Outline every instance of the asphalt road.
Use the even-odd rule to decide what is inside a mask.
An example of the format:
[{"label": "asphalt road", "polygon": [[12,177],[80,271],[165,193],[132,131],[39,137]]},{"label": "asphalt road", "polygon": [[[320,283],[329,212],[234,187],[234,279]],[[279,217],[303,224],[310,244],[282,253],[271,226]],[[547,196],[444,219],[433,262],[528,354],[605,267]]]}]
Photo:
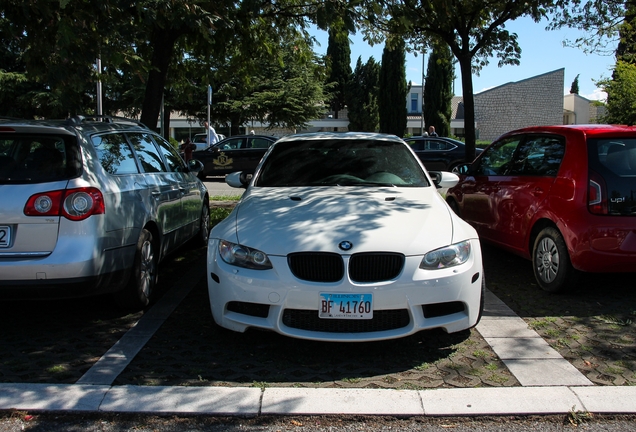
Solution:
[{"label": "asphalt road", "polygon": [[204,183],[209,192],[210,197],[219,196],[235,196],[242,195],[244,189],[240,189],[234,188],[225,183],[224,177],[208,177]]}]

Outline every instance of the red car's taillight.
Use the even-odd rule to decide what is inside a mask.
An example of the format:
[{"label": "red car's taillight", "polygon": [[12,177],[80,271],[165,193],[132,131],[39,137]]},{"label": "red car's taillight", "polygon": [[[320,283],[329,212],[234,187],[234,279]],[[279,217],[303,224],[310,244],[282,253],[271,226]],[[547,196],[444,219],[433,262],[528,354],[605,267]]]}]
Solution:
[{"label": "red car's taillight", "polygon": [[83,220],[94,214],[101,214],[105,213],[104,201],[102,193],[96,188],[87,187],[74,189],[50,191],[36,194],[30,197],[27,202],[24,209],[24,214],[28,216],[62,216],[70,220],[77,221]]},{"label": "red car's taillight", "polygon": [[591,213],[596,214],[608,214],[607,191],[606,185],[604,180],[601,176],[591,170],[589,174],[588,197],[588,208]]}]

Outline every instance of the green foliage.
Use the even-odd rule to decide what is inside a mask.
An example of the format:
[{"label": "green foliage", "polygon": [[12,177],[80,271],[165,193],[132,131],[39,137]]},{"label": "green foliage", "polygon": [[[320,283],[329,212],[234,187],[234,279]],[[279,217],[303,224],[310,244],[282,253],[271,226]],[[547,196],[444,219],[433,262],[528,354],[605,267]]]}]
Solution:
[{"label": "green foliage", "polygon": [[606,115],[599,120],[605,123],[633,125],[636,124],[636,65],[621,61],[617,61],[612,77],[595,82],[601,89],[607,93]]},{"label": "green foliage", "polygon": [[408,92],[405,69],[405,44],[403,39],[399,38],[395,38],[393,48],[389,45],[384,47],[380,71],[379,98],[378,96],[379,108],[379,130],[383,133],[393,134],[400,137],[404,135],[407,123],[407,110],[405,102],[406,96]]},{"label": "green foliage", "polygon": [[352,72],[351,69],[351,53],[349,40],[347,30],[342,30],[339,26],[335,25],[329,28],[329,34],[326,63],[329,72],[327,82],[333,84],[330,102],[330,108],[335,114],[335,118],[338,118],[338,113],[347,103],[347,91]]},{"label": "green foliage", "polygon": [[447,45],[439,45],[434,48],[429,58],[427,69],[426,80],[423,91],[424,111],[424,119],[427,130],[430,125],[435,126],[437,133],[441,136],[448,136],[450,133],[450,125],[452,114],[452,105],[454,73],[453,57]]},{"label": "green foliage", "polygon": [[576,0],[557,0],[551,5],[546,5],[551,20],[547,30],[553,30],[568,27],[580,30],[579,35],[575,40],[566,39],[563,45],[580,48],[586,53],[595,52],[602,54],[612,54],[608,47],[612,47],[616,44],[611,43],[624,38],[619,33],[625,21],[626,7],[630,2],[616,1]]},{"label": "green foliage", "polygon": [[579,94],[579,74],[577,74],[571,85],[570,94]]},{"label": "green foliage", "polygon": [[499,66],[520,64],[521,50],[517,41],[517,35],[505,29],[506,22],[529,14],[536,22],[546,15],[546,7],[553,4],[552,0],[535,0],[531,1],[519,0],[431,0],[423,2],[416,0],[387,0],[386,2],[369,4],[366,11],[368,21],[372,28],[367,30],[374,39],[378,33],[404,35],[417,50],[443,43],[449,46],[460,67],[464,100],[466,151],[466,158],[470,160],[474,159],[476,138],[472,75],[487,65],[491,57],[497,57]]},{"label": "green foliage", "polygon": [[361,57],[359,57],[350,83],[348,92],[349,98],[348,108],[349,128],[350,131],[359,131],[374,132],[378,130],[379,120],[379,111],[378,102],[379,84],[380,66],[373,57],[369,58],[367,62],[363,66]]},{"label": "green foliage", "polygon": [[[206,111],[207,85],[212,84],[216,92],[222,84],[229,83],[229,89],[241,89],[257,78],[261,80],[259,61],[244,61],[267,56],[284,70],[291,61],[304,61],[308,51],[301,46],[302,56],[292,57],[281,54],[281,48],[296,43],[299,34],[306,40],[310,39],[304,29],[308,22],[317,22],[322,29],[337,18],[346,29],[356,29],[347,4],[302,3],[296,0],[236,2],[232,0],[142,0],[137,2],[69,0],[5,0],[0,18],[0,54],[3,85],[0,89],[0,101],[16,101],[24,103],[19,116],[61,117],[73,114],[94,112],[98,77],[95,61],[99,57],[104,66],[99,77],[103,85],[104,112],[140,116],[142,122],[155,127],[162,101],[167,109],[199,117]],[[305,99],[307,106],[322,98],[320,84],[324,78],[317,70],[322,66],[318,60],[296,87],[305,85],[311,75],[311,97]],[[237,93],[235,100],[228,90],[228,101],[234,101],[230,111],[218,113],[220,121],[231,123],[243,121],[237,108],[245,94]],[[301,124],[311,110],[303,106],[302,115],[281,121],[279,115],[278,123]],[[298,99],[278,112],[295,113],[299,105]],[[269,88],[281,85],[279,73],[271,78],[279,83],[269,84]],[[9,107],[14,104],[0,106],[0,114],[9,114]],[[241,65],[235,69],[222,70],[229,65]],[[12,71],[4,65],[14,64]]]}]

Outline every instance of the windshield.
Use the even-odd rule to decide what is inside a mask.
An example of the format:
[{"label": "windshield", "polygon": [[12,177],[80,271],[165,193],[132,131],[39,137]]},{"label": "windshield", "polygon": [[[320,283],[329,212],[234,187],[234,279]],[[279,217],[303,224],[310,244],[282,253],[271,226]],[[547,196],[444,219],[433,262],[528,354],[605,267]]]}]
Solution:
[{"label": "windshield", "polygon": [[430,184],[421,166],[405,144],[400,142],[368,139],[354,140],[350,139],[308,140],[299,139],[277,143],[264,161],[254,185],[258,187],[302,186],[369,186],[426,187]]}]

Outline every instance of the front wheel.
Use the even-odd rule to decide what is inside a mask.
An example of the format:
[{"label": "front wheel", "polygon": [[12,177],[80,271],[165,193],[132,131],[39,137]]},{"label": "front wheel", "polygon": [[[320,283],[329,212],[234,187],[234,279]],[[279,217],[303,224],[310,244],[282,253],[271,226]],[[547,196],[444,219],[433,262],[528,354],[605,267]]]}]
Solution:
[{"label": "front wheel", "polygon": [[536,238],[533,249],[533,269],[536,281],[543,290],[549,292],[556,293],[565,291],[574,285],[580,276],[579,272],[575,270],[571,263],[568,251],[563,237],[559,231],[551,226],[542,230]]},{"label": "front wheel", "polygon": [[197,235],[196,240],[198,245],[203,246],[207,245],[210,228],[210,211],[209,204],[206,200],[203,205],[199,222],[199,231]]},{"label": "front wheel", "polygon": [[116,293],[116,302],[123,308],[129,310],[141,310],[149,304],[157,282],[157,260],[156,249],[152,233],[144,228],[140,235],[136,248],[132,272],[129,282],[124,289]]}]

